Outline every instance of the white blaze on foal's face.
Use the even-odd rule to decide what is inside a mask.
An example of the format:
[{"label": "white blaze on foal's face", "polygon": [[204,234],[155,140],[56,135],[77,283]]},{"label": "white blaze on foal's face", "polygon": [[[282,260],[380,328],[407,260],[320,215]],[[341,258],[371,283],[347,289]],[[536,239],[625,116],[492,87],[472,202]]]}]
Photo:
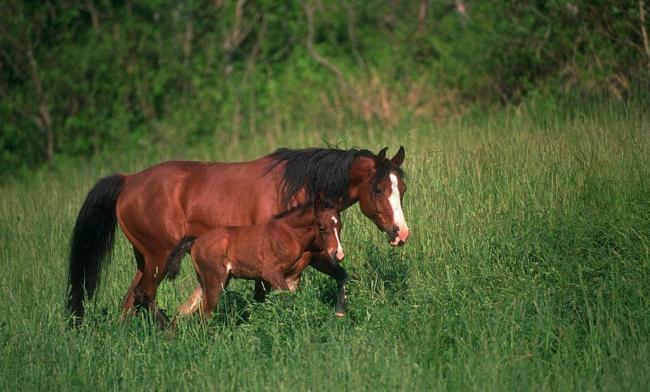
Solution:
[{"label": "white blaze on foal's face", "polygon": [[338,221],[336,217],[331,217],[333,224],[334,222],[333,229],[337,244],[336,257],[336,259],[339,261],[343,260],[344,256],[344,252],[342,247],[338,233],[337,227]]},{"label": "white blaze on foal's face", "polygon": [[392,211],[394,224],[398,229],[397,237],[390,243],[393,245],[398,245],[401,241],[405,242],[409,234],[409,230],[405,220],[401,205],[401,196],[398,184],[398,179],[395,174],[391,173],[389,177],[391,181],[391,192],[388,198]]}]

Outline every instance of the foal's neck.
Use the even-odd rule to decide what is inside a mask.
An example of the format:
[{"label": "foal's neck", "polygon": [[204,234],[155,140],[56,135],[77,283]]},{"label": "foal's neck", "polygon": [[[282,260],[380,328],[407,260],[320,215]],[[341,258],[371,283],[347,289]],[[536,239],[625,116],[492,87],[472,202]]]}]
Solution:
[{"label": "foal's neck", "polygon": [[304,249],[310,247],[316,237],[317,233],[315,225],[315,220],[316,218],[313,209],[310,208],[297,211],[281,219],[282,223],[287,226],[293,235],[292,238],[301,244]]}]

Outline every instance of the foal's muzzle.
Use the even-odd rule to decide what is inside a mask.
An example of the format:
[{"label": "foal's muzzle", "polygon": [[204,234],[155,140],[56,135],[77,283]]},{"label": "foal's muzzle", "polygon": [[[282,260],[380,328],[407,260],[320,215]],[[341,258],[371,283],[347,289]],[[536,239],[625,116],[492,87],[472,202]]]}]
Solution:
[{"label": "foal's muzzle", "polygon": [[333,261],[342,262],[345,257],[343,250],[337,250],[332,252],[331,252],[329,256]]}]

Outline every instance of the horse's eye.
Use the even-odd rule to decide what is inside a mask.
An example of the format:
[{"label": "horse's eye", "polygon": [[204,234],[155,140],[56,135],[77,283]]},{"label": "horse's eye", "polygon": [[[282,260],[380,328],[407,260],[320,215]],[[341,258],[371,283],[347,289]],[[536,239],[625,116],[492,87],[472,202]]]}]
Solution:
[{"label": "horse's eye", "polygon": [[375,190],[375,194],[379,194],[383,193],[383,190],[380,188],[376,188]]}]

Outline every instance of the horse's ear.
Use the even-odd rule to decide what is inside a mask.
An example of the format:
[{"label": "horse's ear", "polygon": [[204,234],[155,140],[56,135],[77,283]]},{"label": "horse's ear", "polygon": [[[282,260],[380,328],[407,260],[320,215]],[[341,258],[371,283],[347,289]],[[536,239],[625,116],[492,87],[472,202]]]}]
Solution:
[{"label": "horse's ear", "polygon": [[384,160],[386,157],[387,147],[383,147],[385,148],[381,149],[377,155],[377,160],[380,161]]},{"label": "horse's ear", "polygon": [[401,146],[396,154],[391,160],[392,163],[397,166],[401,166],[404,161],[405,157],[405,150],[403,146]]}]

